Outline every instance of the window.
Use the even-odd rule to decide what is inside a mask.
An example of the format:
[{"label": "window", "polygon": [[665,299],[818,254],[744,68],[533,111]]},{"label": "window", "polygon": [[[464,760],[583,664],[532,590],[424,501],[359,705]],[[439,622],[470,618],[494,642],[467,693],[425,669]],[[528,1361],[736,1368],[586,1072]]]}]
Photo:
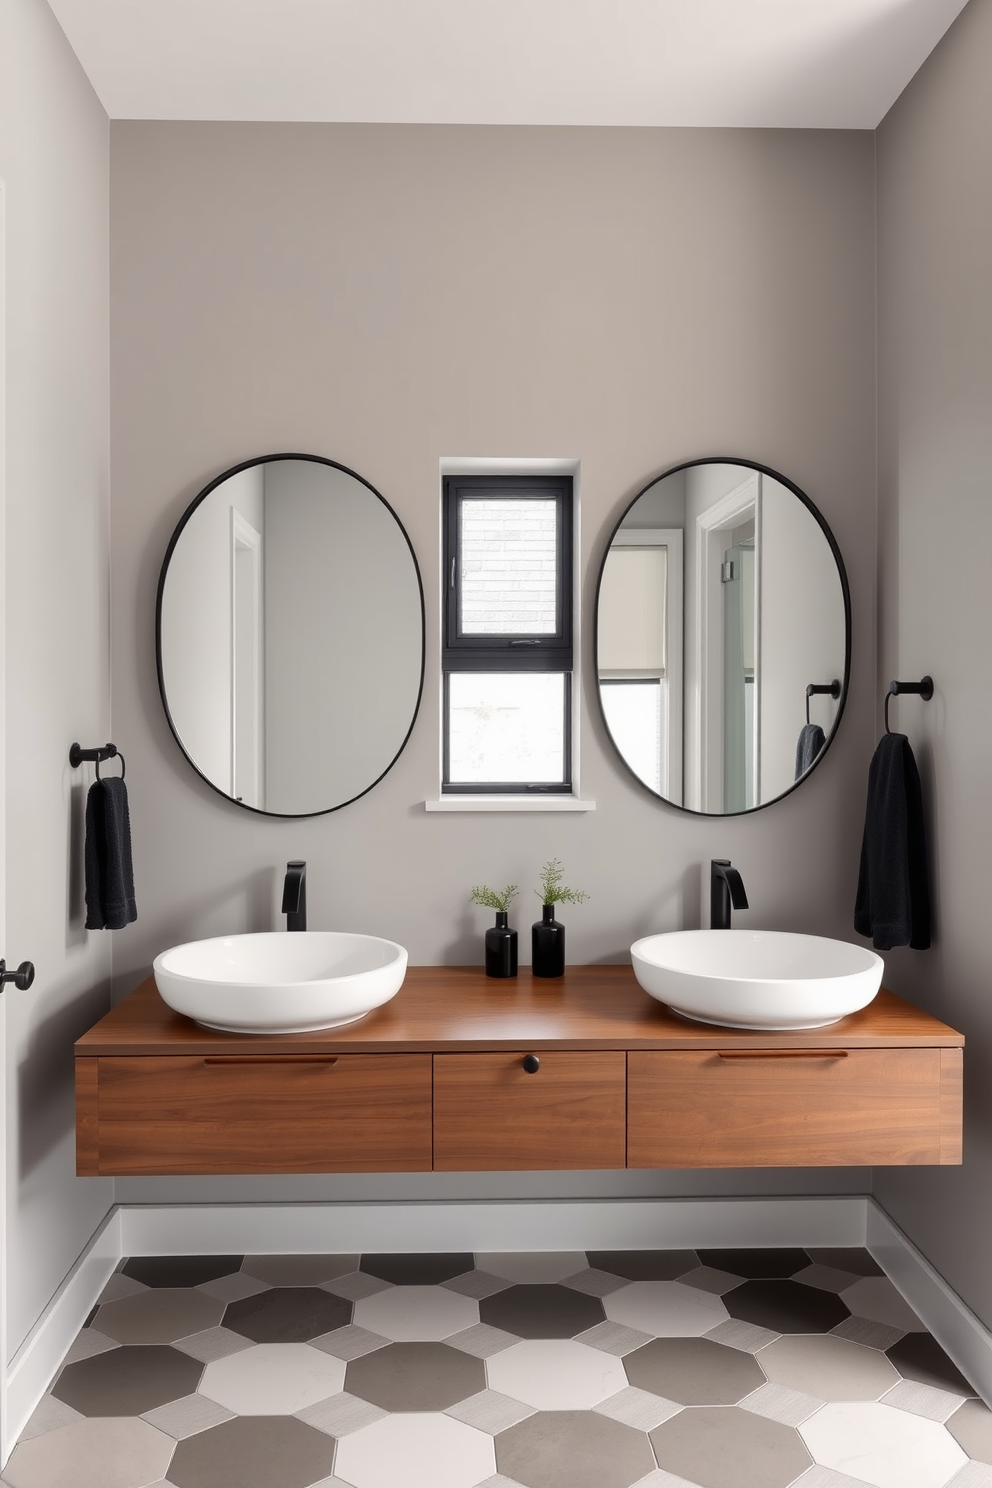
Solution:
[{"label": "window", "polygon": [[572,574],[572,480],[569,476],[463,475],[444,479],[444,572],[446,583],[443,648],[443,790],[444,794],[565,793],[571,792]]}]

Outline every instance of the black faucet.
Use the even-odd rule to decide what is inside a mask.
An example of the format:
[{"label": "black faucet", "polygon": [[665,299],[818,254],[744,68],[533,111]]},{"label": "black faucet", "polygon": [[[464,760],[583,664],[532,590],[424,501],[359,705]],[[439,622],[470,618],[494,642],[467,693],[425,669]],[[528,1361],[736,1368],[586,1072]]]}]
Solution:
[{"label": "black faucet", "polygon": [[287,865],[282,906],[282,913],[287,914],[287,931],[305,931],[307,926],[306,879],[306,862],[301,860],[292,860]]},{"label": "black faucet", "polygon": [[732,867],[730,860],[710,860],[710,928],[729,929],[731,925],[731,909],[748,909],[748,901],[740,873]]}]

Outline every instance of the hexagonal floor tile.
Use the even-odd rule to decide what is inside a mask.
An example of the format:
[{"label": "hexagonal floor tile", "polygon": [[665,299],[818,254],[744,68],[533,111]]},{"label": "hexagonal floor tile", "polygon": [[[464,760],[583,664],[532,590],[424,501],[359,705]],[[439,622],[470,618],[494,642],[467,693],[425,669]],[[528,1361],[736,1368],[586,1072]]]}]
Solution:
[{"label": "hexagonal floor tile", "polygon": [[898,1376],[884,1355],[877,1351],[826,1333],[820,1336],[796,1335],[782,1337],[769,1344],[758,1353],[757,1360],[771,1381],[825,1401],[862,1400],[878,1400],[898,1382]]},{"label": "hexagonal floor tile", "polygon": [[335,1468],[336,1475],[358,1488],[439,1488],[473,1488],[495,1472],[495,1458],[492,1437],[445,1414],[392,1414],[339,1440]]},{"label": "hexagonal floor tile", "polygon": [[812,1262],[860,1276],[884,1274],[878,1264],[866,1249],[855,1247],[807,1247],[807,1252]]},{"label": "hexagonal floor tile", "polygon": [[562,1281],[585,1269],[588,1263],[585,1252],[549,1252],[512,1253],[482,1253],[476,1258],[479,1268],[489,1274],[513,1283],[548,1284]]},{"label": "hexagonal floor tile", "polygon": [[992,1411],[980,1400],[967,1400],[945,1423],[947,1429],[972,1459],[992,1465]]},{"label": "hexagonal floor tile", "polygon": [[484,1363],[444,1343],[430,1342],[395,1342],[348,1363],[344,1388],[351,1394],[392,1412],[440,1411],[486,1389],[486,1371]]},{"label": "hexagonal floor tile", "polygon": [[886,1349],[886,1355],[904,1378],[939,1389],[966,1396],[974,1396],[976,1392],[932,1336],[928,1333],[909,1333]]},{"label": "hexagonal floor tile", "polygon": [[606,1314],[611,1320],[656,1337],[699,1337],[728,1318],[727,1307],[720,1298],[677,1282],[633,1282],[604,1299]]},{"label": "hexagonal floor tile", "polygon": [[726,1307],[732,1316],[781,1334],[824,1332],[844,1321],[849,1315],[848,1309],[842,1300],[834,1294],[787,1280],[749,1280],[725,1296]]},{"label": "hexagonal floor tile", "polygon": [[538,1412],[496,1437],[496,1455],[499,1472],[528,1488],[629,1488],[653,1470],[654,1462],[646,1434],[598,1413],[577,1411]]},{"label": "hexagonal floor tile", "polygon": [[224,1303],[193,1288],[166,1288],[162,1287],[144,1291],[100,1306],[93,1322],[100,1332],[122,1343],[143,1344],[169,1343],[220,1324],[225,1308]]},{"label": "hexagonal floor tile", "polygon": [[788,1488],[811,1464],[810,1456],[794,1429],[735,1407],[689,1407],[649,1432],[660,1468],[703,1488]]},{"label": "hexagonal floor tile", "polygon": [[358,1254],[282,1255],[246,1256],[241,1271],[272,1286],[290,1286],[299,1287],[314,1286],[358,1270],[359,1258]]},{"label": "hexagonal floor tile", "polygon": [[632,1281],[659,1280],[674,1280],[697,1267],[699,1263],[695,1250],[633,1250],[626,1251],[588,1252],[589,1266]]},{"label": "hexagonal floor tile", "polygon": [[175,1446],[174,1441],[142,1420],[131,1418],[79,1421],[15,1446],[4,1473],[4,1481],[14,1488],[53,1488],[57,1485],[70,1485],[74,1488],[142,1488],[165,1478]]},{"label": "hexagonal floor tile", "polygon": [[352,1303],[318,1287],[279,1287],[237,1300],[227,1306],[223,1319],[224,1327],[260,1343],[277,1342],[305,1342],[352,1322]]},{"label": "hexagonal floor tile", "polygon": [[164,1345],[126,1346],[66,1366],[52,1388],[52,1394],[84,1415],[110,1417],[135,1416],[194,1392],[203,1372],[203,1364],[188,1355]]},{"label": "hexagonal floor tile", "polygon": [[424,1254],[362,1254],[360,1271],[395,1285],[439,1285],[473,1269],[474,1258],[471,1253]]},{"label": "hexagonal floor tile", "polygon": [[371,1296],[359,1299],[354,1305],[354,1323],[374,1333],[395,1341],[438,1341],[479,1323],[479,1302],[440,1286],[392,1286]]},{"label": "hexagonal floor tile", "polygon": [[968,1460],[959,1445],[941,1424],[876,1402],[829,1403],[798,1428],[816,1462],[879,1488],[941,1488]]},{"label": "hexagonal floor tile", "polygon": [[253,1416],[234,1419],[178,1443],[167,1479],[178,1488],[257,1488],[308,1488],[331,1476],[334,1453],[334,1439],[303,1422],[284,1416]]},{"label": "hexagonal floor tile", "polygon": [[630,1384],[683,1405],[733,1405],[765,1383],[765,1374],[751,1355],[702,1337],[686,1338],[657,1338],[625,1357],[624,1364]]},{"label": "hexagonal floor tile", "polygon": [[623,1364],[619,1358],[570,1339],[539,1339],[521,1342],[493,1357],[487,1365],[490,1386],[500,1393],[540,1410],[553,1411],[589,1409],[626,1388],[628,1383]]},{"label": "hexagonal floor tile", "polygon": [[344,1386],[345,1364],[332,1356],[302,1343],[277,1343],[259,1345],[207,1364],[198,1391],[239,1416],[294,1414],[340,1391]]},{"label": "hexagonal floor tile", "polygon": [[603,1321],[605,1316],[603,1303],[600,1299],[560,1285],[535,1283],[512,1285],[505,1290],[479,1301],[479,1311],[482,1322],[522,1338],[570,1338]]},{"label": "hexagonal floor tile", "polygon": [[127,1259],[121,1269],[122,1273],[151,1287],[194,1287],[237,1271],[241,1268],[243,1256],[132,1256]]},{"label": "hexagonal floor tile", "polygon": [[700,1263],[748,1279],[787,1279],[811,1263],[805,1250],[798,1248],[721,1248],[699,1250]]},{"label": "hexagonal floor tile", "polygon": [[922,1332],[926,1331],[923,1323],[887,1277],[883,1276],[863,1277],[839,1293],[852,1315],[864,1318],[908,1332]]}]

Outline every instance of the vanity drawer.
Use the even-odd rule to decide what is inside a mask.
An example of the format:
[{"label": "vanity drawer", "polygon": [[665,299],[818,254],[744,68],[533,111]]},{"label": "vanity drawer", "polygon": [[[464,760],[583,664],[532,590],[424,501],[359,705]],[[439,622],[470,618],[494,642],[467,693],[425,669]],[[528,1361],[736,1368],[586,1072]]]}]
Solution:
[{"label": "vanity drawer", "polygon": [[628,1166],[659,1168],[921,1164],[961,1162],[961,1050],[957,1048],[840,1049],[730,1049],[719,1052],[631,1051],[628,1061]]},{"label": "vanity drawer", "polygon": [[439,1171],[585,1169],[623,1168],[625,1164],[625,1052],[537,1051],[540,1067],[532,1074],[523,1066],[531,1051],[523,1051],[471,1054],[434,1055],[434,1168]]},{"label": "vanity drawer", "polygon": [[203,1057],[104,1057],[76,1062],[97,1068],[78,1071],[78,1169],[79,1173],[126,1174],[387,1171],[429,1171],[431,1167],[431,1054],[323,1055],[286,1054]]}]

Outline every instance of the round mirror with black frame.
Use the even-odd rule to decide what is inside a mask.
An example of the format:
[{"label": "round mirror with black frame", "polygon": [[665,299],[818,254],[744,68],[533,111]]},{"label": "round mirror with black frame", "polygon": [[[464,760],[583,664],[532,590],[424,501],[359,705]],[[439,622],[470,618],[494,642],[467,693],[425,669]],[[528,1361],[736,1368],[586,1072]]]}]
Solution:
[{"label": "round mirror with black frame", "polygon": [[653,479],[627,507],[610,535],[597,581],[595,659],[600,707],[608,734],[626,768],[654,795],[683,810],[706,815],[736,815],[762,808],[790,793],[820,760],[835,734],[846,702],[851,654],[850,590],[841,554],[826,521],[808,496],[782,474],[750,461],[723,457],[686,462]]},{"label": "round mirror with black frame", "polygon": [[422,580],[409,537],[392,507],[367,480],[336,461],[313,455],[283,453],[250,460],[223,472],[195,497],[172,534],[160,576],[156,612],[156,642],[159,685],[170,727],[191,765],[212,788],[240,806],[265,815],[299,817],[332,812],[366,794],[384,777],[406,746],[419,708],[424,679],[425,619]]}]

